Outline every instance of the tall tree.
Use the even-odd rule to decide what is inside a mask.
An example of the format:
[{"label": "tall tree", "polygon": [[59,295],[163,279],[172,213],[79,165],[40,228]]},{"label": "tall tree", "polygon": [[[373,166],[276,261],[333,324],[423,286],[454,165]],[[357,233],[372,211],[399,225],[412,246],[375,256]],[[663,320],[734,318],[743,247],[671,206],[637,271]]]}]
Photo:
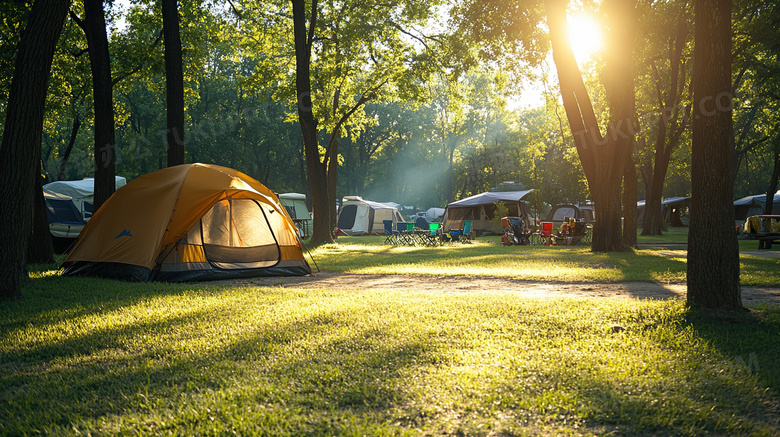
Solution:
[{"label": "tall tree", "polygon": [[[328,192],[328,159],[334,159],[326,153],[324,157],[324,163],[320,158],[317,122],[314,116],[311,94],[311,82],[310,69],[312,46],[317,18],[317,0],[313,0],[309,15],[306,10],[306,0],[292,0],[294,27],[294,33],[296,68],[296,88],[298,117],[304,141],[306,163],[312,194],[312,208],[315,213],[312,232],[312,242],[317,243],[332,241],[332,223],[329,212],[330,196]],[[308,15],[308,30],[306,25]]]},{"label": "tall tree", "polygon": [[86,36],[90,58],[90,64],[92,75],[94,111],[94,163],[95,167],[93,211],[97,210],[115,192],[115,165],[116,148],[114,121],[113,88],[105,18],[102,0],[84,0],[85,18],[82,23],[73,13],[72,18],[78,22],[84,31]]},{"label": "tall tree", "polygon": [[177,0],[162,0],[163,36],[165,51],[164,57],[165,61],[167,101],[167,166],[173,166],[185,163],[184,134],[184,95],[181,39],[179,29],[179,18]]},{"label": "tall tree", "polygon": [[567,0],[545,0],[545,9],[555,63],[564,107],[593,200],[598,211],[599,223],[595,228],[592,243],[592,251],[616,251],[625,249],[622,232],[621,217],[621,190],[624,168],[633,149],[635,125],[633,78],[631,70],[631,58],[633,46],[633,31],[636,21],[634,1],[613,0],[604,3],[610,21],[612,32],[609,38],[608,57],[605,69],[605,83],[610,110],[610,119],[606,134],[602,136],[596,115],[569,42],[566,15]]},{"label": "tall tree", "polygon": [[40,147],[48,79],[56,43],[71,4],[63,0],[37,0],[30,13],[27,25],[21,36],[7,106],[7,110],[0,153],[0,199],[0,221],[6,224],[6,232],[0,233],[0,298],[16,298],[20,296],[22,281],[26,274],[26,254],[28,241],[32,230],[34,194],[36,189],[40,157]]},{"label": "tall tree", "polygon": [[[656,100],[654,109],[659,116],[655,120],[655,139],[648,144],[654,144],[652,153],[647,155],[644,164],[641,168],[646,194],[642,235],[661,235],[662,224],[662,212],[661,203],[664,185],[673,150],[679,145],[683,133],[688,127],[690,106],[681,107],[682,98],[686,95],[688,87],[687,72],[685,66],[685,49],[688,43],[688,28],[690,20],[687,0],[676,4],[656,6],[664,16],[662,20],[674,15],[677,21],[675,26],[658,26],[659,29],[664,29],[664,38],[660,39],[667,42],[664,55],[657,55],[648,61],[651,67],[651,76],[654,83]],[[668,74],[659,73],[659,61],[668,63]]]},{"label": "tall tree", "polygon": [[632,156],[628,155],[624,168],[623,181],[623,198],[622,196],[624,222],[623,223],[623,241],[626,246],[637,248],[637,235],[636,231],[637,225],[637,209],[633,207],[637,202],[637,187],[636,168]]},{"label": "tall tree", "polygon": [[[391,99],[399,96],[413,98],[432,55],[432,50],[423,37],[407,29],[416,24],[425,23],[437,1],[406,0],[394,3],[379,3],[355,1],[327,1],[321,5],[315,0],[307,7],[306,1],[292,0],[293,29],[296,65],[296,92],[299,119],[303,134],[314,212],[313,241],[318,243],[331,240],[331,234],[336,217],[337,187],[337,175],[340,162],[339,147],[348,130],[357,130],[367,124],[364,107],[367,102],[378,99]],[[410,40],[419,41],[421,48],[411,45]],[[317,142],[318,134],[323,136],[322,146]]]},{"label": "tall tree", "polygon": [[733,98],[731,77],[732,53],[731,0],[694,0],[695,21],[693,75],[692,164],[692,191],[687,271],[688,303],[695,307],[731,309],[742,307],[739,280],[739,257],[737,241],[734,235],[733,187],[731,180],[732,102]]}]

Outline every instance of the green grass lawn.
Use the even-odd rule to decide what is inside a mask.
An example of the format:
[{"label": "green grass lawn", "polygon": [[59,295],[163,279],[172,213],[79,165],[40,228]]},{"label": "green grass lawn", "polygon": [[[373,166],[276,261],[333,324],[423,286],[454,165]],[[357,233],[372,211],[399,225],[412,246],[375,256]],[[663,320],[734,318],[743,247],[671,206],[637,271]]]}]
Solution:
[{"label": "green grass lawn", "polygon": [[[602,282],[645,281],[671,283],[686,283],[686,250],[664,248],[640,249],[650,244],[687,242],[687,228],[673,228],[663,236],[638,237],[640,250],[620,253],[592,253],[589,246],[501,246],[499,236],[477,238],[472,244],[448,244],[438,247],[394,246],[384,244],[385,236],[340,237],[335,244],[323,245],[312,251],[316,264],[324,270],[366,274],[390,274],[448,276],[486,276],[533,280],[573,282]],[[780,287],[780,259],[752,254],[757,250],[757,241],[740,240],[740,250],[749,252],[740,255],[742,285]],[[779,245],[769,252],[780,251]]]},{"label": "green grass lawn", "polygon": [[[362,288],[328,289],[257,288],[249,283],[135,284],[89,278],[62,278],[49,266],[37,266],[18,301],[4,302],[0,325],[0,435],[340,435],[466,435],[489,436],[564,435],[777,435],[780,425],[780,308],[763,306],[742,312],[707,314],[691,310],[681,301],[622,300],[530,299],[511,293],[444,293],[409,290],[382,292]],[[314,251],[320,269],[437,276],[441,274],[507,276],[516,268],[548,280],[607,281],[636,280],[684,280],[685,258],[643,250],[633,253],[600,255],[576,247],[504,247],[481,237],[476,244],[417,249],[384,247],[380,238],[344,238]],[[752,266],[756,276],[776,275],[777,263],[763,264],[743,255],[742,266]]]}]

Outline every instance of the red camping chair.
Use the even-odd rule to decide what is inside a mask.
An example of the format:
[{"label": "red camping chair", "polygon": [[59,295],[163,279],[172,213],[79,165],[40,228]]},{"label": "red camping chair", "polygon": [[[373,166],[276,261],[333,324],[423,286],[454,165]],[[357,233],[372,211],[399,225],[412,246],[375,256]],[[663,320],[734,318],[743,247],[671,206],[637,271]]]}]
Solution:
[{"label": "red camping chair", "polygon": [[548,246],[552,244],[552,242],[554,223],[552,222],[541,222],[541,226],[532,236],[532,244],[541,245],[543,244]]}]

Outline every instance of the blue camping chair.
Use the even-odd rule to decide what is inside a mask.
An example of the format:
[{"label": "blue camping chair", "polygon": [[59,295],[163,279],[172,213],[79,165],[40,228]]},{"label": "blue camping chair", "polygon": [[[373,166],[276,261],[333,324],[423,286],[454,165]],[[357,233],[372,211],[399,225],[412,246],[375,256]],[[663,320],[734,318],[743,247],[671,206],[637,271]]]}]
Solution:
[{"label": "blue camping chair", "polygon": [[392,224],[392,220],[383,220],[384,232],[386,237],[384,243],[389,244],[398,245],[398,237],[400,233],[398,230],[394,230]]},{"label": "blue camping chair", "polygon": [[462,233],[459,238],[460,243],[470,243],[470,235],[472,231],[471,229],[472,227],[472,221],[470,220],[465,220],[464,223],[464,229],[463,227]]},{"label": "blue camping chair", "polygon": [[459,241],[462,243],[468,243],[468,236],[471,232],[471,220],[463,220],[463,229],[458,229],[450,230],[449,234],[450,236],[450,241],[454,242]]},{"label": "blue camping chair", "polygon": [[469,239],[469,235],[471,232],[472,220],[465,220],[463,229],[455,230],[451,230],[449,233],[452,242],[458,241],[463,243],[467,243]]}]

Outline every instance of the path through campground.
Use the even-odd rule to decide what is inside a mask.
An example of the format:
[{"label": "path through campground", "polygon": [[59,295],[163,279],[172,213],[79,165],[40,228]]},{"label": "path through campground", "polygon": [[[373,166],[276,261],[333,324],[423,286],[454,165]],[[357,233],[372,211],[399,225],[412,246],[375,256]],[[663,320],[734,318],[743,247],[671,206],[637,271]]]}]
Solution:
[{"label": "path through campground", "polygon": [[[440,277],[396,275],[376,275],[321,271],[312,276],[296,277],[276,277],[254,278],[230,282],[235,285],[270,287],[274,286],[297,289],[371,289],[381,291],[395,291],[402,290],[447,293],[511,293],[521,297],[536,298],[553,297],[576,298],[624,298],[647,299],[685,299],[687,284],[666,284],[645,282],[593,283],[573,283],[528,281],[508,278],[488,277],[460,277],[456,276]],[[743,306],[750,307],[762,304],[780,304],[780,288],[741,286]]]}]

